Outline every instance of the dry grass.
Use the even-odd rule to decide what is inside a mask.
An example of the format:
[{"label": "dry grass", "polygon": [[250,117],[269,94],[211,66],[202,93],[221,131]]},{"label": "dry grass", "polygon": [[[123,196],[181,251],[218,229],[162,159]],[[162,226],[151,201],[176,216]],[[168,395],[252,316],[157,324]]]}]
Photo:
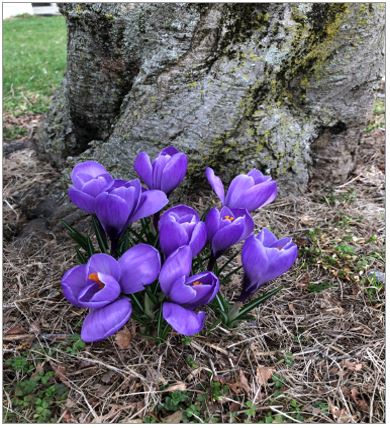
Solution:
[{"label": "dry grass", "polygon": [[[141,336],[134,321],[128,325],[132,338],[129,350],[120,349],[114,338],[79,349],[73,335],[79,333],[84,311],[70,306],[62,297],[60,283],[62,272],[74,264],[72,245],[68,238],[40,232],[9,243],[4,247],[4,338],[5,368],[3,380],[5,421],[36,421],[37,405],[19,406],[15,402],[15,384],[34,375],[54,371],[52,382],[65,384],[68,392],[67,400],[50,402],[51,422],[138,422],[147,421],[238,422],[242,421],[309,422],[384,422],[384,294],[381,283],[371,280],[369,271],[384,271],[384,168],[383,161],[384,133],[378,128],[366,137],[356,173],[351,179],[331,192],[317,189],[304,196],[279,200],[256,215],[256,222],[259,227],[266,225],[278,234],[293,235],[301,250],[296,268],[275,282],[284,284],[286,288],[256,311],[256,319],[228,332],[220,327],[187,341],[176,335],[171,335],[167,343],[159,347]],[[17,167],[5,163],[5,199],[12,202],[12,187],[26,191],[30,180],[50,180],[51,170],[37,162],[26,175],[25,162],[35,158],[31,151],[26,160],[20,152],[20,167],[24,170],[12,185],[9,177],[17,177]],[[17,371],[6,364],[19,356],[25,358],[33,368],[31,372]],[[239,280],[236,276],[226,291],[231,297],[238,293]],[[5,216],[20,216],[11,209]]]},{"label": "dry grass", "polygon": [[[47,195],[48,187],[60,175],[49,164],[43,163],[38,161],[34,151],[29,149],[12,152],[3,162],[3,226],[4,236],[6,240],[10,239],[18,233],[22,227],[29,219],[34,217],[34,210]],[[22,210],[21,206],[28,207],[28,210]]]}]

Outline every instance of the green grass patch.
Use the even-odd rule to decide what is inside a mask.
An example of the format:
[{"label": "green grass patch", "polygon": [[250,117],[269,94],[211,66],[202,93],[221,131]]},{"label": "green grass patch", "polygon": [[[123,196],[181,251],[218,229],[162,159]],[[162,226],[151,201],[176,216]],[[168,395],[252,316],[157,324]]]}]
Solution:
[{"label": "green grass patch", "polygon": [[3,132],[3,136],[4,140],[12,141],[23,137],[27,135],[27,129],[20,126],[14,125],[7,125],[9,126],[4,126]]},{"label": "green grass patch", "polygon": [[22,16],[3,21],[3,111],[14,116],[35,113],[43,113],[47,111],[51,95],[63,78],[66,64],[66,29],[65,20],[63,16],[47,17]]},{"label": "green grass patch", "polygon": [[307,289],[309,293],[319,293],[329,288],[334,286],[333,284],[325,282],[321,282],[319,283],[309,283]]}]

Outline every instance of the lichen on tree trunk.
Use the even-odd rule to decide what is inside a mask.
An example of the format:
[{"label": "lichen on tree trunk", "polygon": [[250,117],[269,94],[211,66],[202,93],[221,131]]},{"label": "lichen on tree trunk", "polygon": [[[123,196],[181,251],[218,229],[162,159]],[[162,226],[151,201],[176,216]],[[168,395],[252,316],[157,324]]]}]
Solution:
[{"label": "lichen on tree trunk", "polygon": [[71,167],[79,160],[94,158],[123,178],[131,176],[133,158],[138,151],[145,150],[154,155],[164,146],[173,145],[189,154],[191,183],[198,183],[206,165],[210,165],[227,181],[240,172],[256,167],[277,177],[283,191],[305,190],[311,176],[322,177],[326,183],[344,180],[353,167],[359,136],[372,102],[372,92],[383,71],[384,4],[330,3],[261,3],[257,4],[121,3],[78,3],[59,6],[68,23],[68,65],[65,80],[37,137],[37,149],[61,168]]}]

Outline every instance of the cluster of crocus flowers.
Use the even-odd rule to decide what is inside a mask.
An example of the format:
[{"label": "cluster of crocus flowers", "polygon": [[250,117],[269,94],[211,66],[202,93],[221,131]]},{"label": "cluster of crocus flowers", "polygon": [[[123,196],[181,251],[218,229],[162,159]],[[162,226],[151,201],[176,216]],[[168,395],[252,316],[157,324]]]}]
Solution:
[{"label": "cluster of crocus flowers", "polygon": [[[228,311],[229,303],[224,296],[219,277],[218,259],[236,244],[243,243],[242,256],[243,279],[236,294],[239,300],[246,301],[261,287],[287,271],[297,258],[297,248],[290,238],[277,239],[266,227],[256,234],[251,212],[272,202],[277,194],[276,182],[255,169],[235,177],[230,184],[225,195],[224,185],[211,168],[206,168],[206,177],[222,204],[221,208],[213,207],[200,216],[194,208],[182,204],[167,208],[169,196],[184,179],[187,169],[187,156],[173,147],[167,147],[152,161],[147,153],[142,152],[135,158],[134,167],[145,187],[139,179],[127,180],[115,178],[97,161],[87,161],[76,165],[71,174],[72,185],[68,192],[71,201],[84,212],[93,216],[99,250],[94,248],[92,239],[67,226],[79,247],[77,251],[82,263],[68,270],[62,278],[63,293],[67,300],[75,306],[88,310],[81,329],[81,338],[87,342],[100,341],[114,334],[132,318],[151,329],[155,328],[158,339],[163,339],[169,326],[178,333],[189,336],[199,333],[205,326],[207,306],[218,300],[219,310],[234,313],[238,320],[241,313]],[[222,321],[229,319],[227,313],[220,313]]]},{"label": "cluster of crocus flowers", "polygon": [[79,265],[67,271],[62,278],[62,289],[67,300],[76,306],[90,309],[89,313],[84,320],[80,337],[85,341],[90,342],[101,340],[113,334],[118,330],[130,319],[132,311],[131,299],[127,295],[143,290],[145,286],[151,284],[158,276],[161,265],[159,252],[151,246],[146,244],[138,244],[125,252],[118,260],[107,254],[94,254],[86,264]]}]

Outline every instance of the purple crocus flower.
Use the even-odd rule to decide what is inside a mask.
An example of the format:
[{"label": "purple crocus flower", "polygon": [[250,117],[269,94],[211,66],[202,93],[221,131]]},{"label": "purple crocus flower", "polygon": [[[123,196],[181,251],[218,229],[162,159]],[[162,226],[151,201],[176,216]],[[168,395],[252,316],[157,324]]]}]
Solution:
[{"label": "purple crocus flower", "polygon": [[112,186],[107,190],[103,192],[96,198],[95,209],[96,214],[103,227],[111,240],[117,240],[127,227],[131,223],[160,211],[168,202],[167,196],[164,192],[157,190],[143,190],[139,180],[135,179],[130,181],[119,180],[115,180]]},{"label": "purple crocus flower", "polygon": [[252,218],[246,209],[231,209],[227,207],[223,207],[220,212],[217,208],[212,208],[207,215],[205,221],[207,231],[208,239],[211,243],[212,251],[214,258],[217,259],[226,250],[231,246],[242,240],[247,238],[252,232],[254,227],[254,223]]},{"label": "purple crocus flower", "polygon": [[277,195],[277,183],[269,176],[265,176],[258,169],[253,169],[246,174],[240,174],[234,178],[230,184],[225,197],[224,187],[220,178],[215,175],[212,168],[206,167],[206,177],[210,185],[221,201],[223,205],[233,208],[247,209],[249,211],[253,211],[266,205],[274,201]]},{"label": "purple crocus flower", "polygon": [[95,204],[95,198],[101,193],[111,187],[114,180],[112,177],[102,165],[94,161],[86,161],[76,165],[71,172],[71,178],[73,185],[68,189],[68,194],[72,202],[80,209],[90,214],[94,214]]},{"label": "purple crocus flower", "polygon": [[136,158],[134,163],[134,167],[136,171],[148,187],[150,189],[155,189],[163,191],[168,195],[179,185],[185,176],[187,169],[187,157],[184,153],[180,152],[174,147],[170,146],[162,150],[152,163],[149,156],[146,152],[139,153]]},{"label": "purple crocus flower", "polygon": [[205,224],[201,221],[200,221],[198,213],[191,207],[184,205],[178,205],[164,212],[159,222],[159,232],[160,246],[166,257],[167,257],[178,248],[184,245],[189,245],[192,251],[192,258],[196,257],[206,244],[207,238],[207,234]]},{"label": "purple crocus flower", "polygon": [[192,252],[190,246],[182,246],[170,255],[165,262],[161,270],[159,278],[161,289],[170,301],[163,303],[163,317],[172,328],[179,333],[189,336],[196,334],[203,328],[206,315],[204,311],[196,312],[196,307],[210,303],[215,297],[219,289],[219,279],[211,272],[203,272],[193,276],[189,276],[192,265]]},{"label": "purple crocus flower", "polygon": [[298,254],[297,246],[293,243],[291,238],[287,237],[278,240],[276,236],[264,227],[261,232],[256,236],[253,235],[246,240],[242,252],[242,262],[245,274],[243,290],[240,299],[243,300],[260,288],[260,286],[272,280],[286,272],[292,266],[296,259]]},{"label": "purple crocus flower", "polygon": [[61,282],[64,295],[68,301],[76,306],[86,308],[90,310],[83,323],[81,334],[82,341],[93,342],[102,340],[110,336],[120,329],[130,318],[132,311],[131,299],[124,297],[122,293],[130,294],[143,290],[145,286],[152,283],[158,276],[161,265],[159,252],[152,246],[145,244],[139,244],[126,251],[118,261],[106,254],[94,254],[87,263],[72,268],[64,274]]}]

